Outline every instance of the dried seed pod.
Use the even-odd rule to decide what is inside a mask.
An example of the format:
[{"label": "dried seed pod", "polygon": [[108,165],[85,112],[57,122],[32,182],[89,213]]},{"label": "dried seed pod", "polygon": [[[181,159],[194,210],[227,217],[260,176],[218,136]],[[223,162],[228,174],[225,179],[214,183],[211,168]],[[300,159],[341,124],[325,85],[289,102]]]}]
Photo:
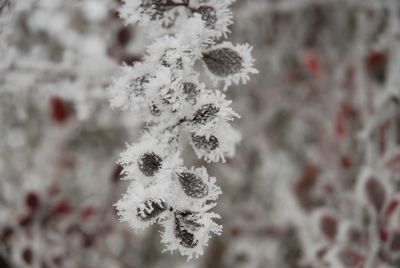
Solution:
[{"label": "dried seed pod", "polygon": [[200,177],[195,174],[188,172],[183,172],[179,174],[178,173],[179,181],[183,190],[187,196],[194,198],[201,198],[205,197],[208,193],[208,187]]},{"label": "dried seed pod", "polygon": [[148,200],[143,203],[143,206],[139,206],[137,209],[137,217],[143,221],[148,221],[153,219],[157,217],[168,208],[165,202],[161,200],[157,201],[152,200]]},{"label": "dried seed pod", "polygon": [[243,60],[239,53],[230,48],[224,47],[223,48],[219,48],[211,50],[203,54],[203,60],[207,66],[210,72],[219,77],[227,77],[241,72],[243,68]]},{"label": "dried seed pod", "polygon": [[153,176],[161,169],[162,165],[162,161],[161,157],[152,152],[148,152],[150,153],[146,153],[141,156],[139,162],[138,160],[138,165],[141,172],[146,176],[151,177]]},{"label": "dried seed pod", "polygon": [[219,109],[215,104],[209,103],[211,104],[206,104],[201,107],[200,109],[195,112],[193,119],[194,122],[198,124],[203,124],[203,125],[209,122],[214,119],[219,111]]},{"label": "dried seed pod", "polygon": [[219,144],[218,138],[213,135],[207,138],[206,136],[198,136],[194,134],[192,134],[192,140],[194,145],[197,149],[205,151],[208,153],[218,148]]}]

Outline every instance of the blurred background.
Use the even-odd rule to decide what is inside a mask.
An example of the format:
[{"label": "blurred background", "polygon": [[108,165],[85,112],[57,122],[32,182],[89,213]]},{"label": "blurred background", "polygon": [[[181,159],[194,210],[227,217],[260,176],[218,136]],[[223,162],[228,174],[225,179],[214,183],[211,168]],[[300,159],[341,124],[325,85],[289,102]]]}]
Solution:
[{"label": "blurred background", "polygon": [[[233,5],[234,21],[229,38],[234,43],[249,43],[254,47],[253,54],[260,74],[253,76],[248,84],[230,89],[227,97],[233,100],[232,106],[242,117],[234,122],[243,137],[235,156],[223,164],[208,164],[209,173],[216,177],[223,193],[215,210],[222,216],[223,235],[212,238],[205,254],[197,260],[188,262],[177,253],[162,252],[158,227],[154,226],[139,234],[118,220],[113,205],[127,188],[126,182],[119,180],[120,167],[115,163],[126,142],[135,142],[144,123],[133,114],[110,109],[107,87],[120,70],[121,63],[133,64],[142,57],[145,45],[151,42],[144,29],[124,25],[116,10],[121,3],[115,0],[23,0],[0,0],[0,268],[48,267],[97,268],[175,267],[252,268],[375,268],[400,267],[400,120],[400,2],[396,0],[237,0]],[[206,164],[198,160],[188,146],[184,156],[188,166]]]}]

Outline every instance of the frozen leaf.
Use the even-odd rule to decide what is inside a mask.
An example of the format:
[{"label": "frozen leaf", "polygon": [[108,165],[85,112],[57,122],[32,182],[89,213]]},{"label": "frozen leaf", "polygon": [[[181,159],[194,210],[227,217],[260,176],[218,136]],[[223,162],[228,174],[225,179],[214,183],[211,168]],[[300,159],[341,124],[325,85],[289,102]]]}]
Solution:
[{"label": "frozen leaf", "polygon": [[203,226],[196,222],[197,214],[194,212],[186,210],[187,211],[179,211],[175,212],[175,233],[176,237],[180,240],[181,245],[187,248],[192,248],[197,247],[198,241],[195,237],[194,232],[199,228]]},{"label": "frozen leaf", "polygon": [[146,176],[150,177],[155,175],[161,168],[162,164],[162,160],[161,157],[152,152],[148,153],[146,153],[141,156],[139,160],[139,168],[142,173]]},{"label": "frozen leaf", "polygon": [[157,201],[152,200],[148,200],[142,204],[137,208],[137,214],[138,218],[144,221],[148,221],[153,219],[160,215],[162,213],[167,209],[167,207],[166,203],[161,200]]},{"label": "frozen leaf", "polygon": [[120,10],[120,14],[122,18],[124,18],[127,23],[135,23],[139,22],[144,25],[151,21],[162,21],[166,23],[170,22],[172,18],[170,13],[170,11],[177,6],[170,0],[137,0],[133,1],[129,0],[125,0]]},{"label": "frozen leaf", "polygon": [[181,229],[178,224],[176,227],[176,237],[180,240],[180,244],[185,247],[188,248],[193,248],[197,246],[198,244],[198,240],[195,239],[194,234],[186,230],[187,229]]},{"label": "frozen leaf", "polygon": [[338,231],[338,222],[336,218],[334,216],[330,215],[323,215],[320,219],[320,229],[323,234],[329,239],[333,240],[336,236]]},{"label": "frozen leaf", "polygon": [[207,138],[206,136],[198,136],[194,134],[192,134],[192,141],[194,145],[197,149],[200,149],[205,151],[209,153],[210,152],[214,150],[219,147],[219,142],[217,138],[213,135]]},{"label": "frozen leaf", "polygon": [[205,197],[208,193],[208,187],[205,183],[200,177],[193,173],[187,172],[183,172],[179,174],[178,174],[180,185],[181,183],[182,188],[186,194],[190,197],[195,198],[201,198]]},{"label": "frozen leaf", "polygon": [[233,49],[225,47],[214,49],[203,54],[203,60],[206,64],[211,73],[217,76],[222,77],[227,77],[238,73],[242,71],[243,58]]},{"label": "frozen leaf", "polygon": [[384,187],[376,178],[372,177],[366,181],[365,186],[365,192],[367,199],[372,205],[376,210],[377,212],[381,211],[385,203],[386,197],[386,192]]},{"label": "frozen leaf", "polygon": [[195,231],[202,227],[202,224],[201,224],[196,221],[200,219],[198,213],[188,210],[184,210],[182,211],[177,211],[174,213],[176,221],[177,222],[181,229],[186,229],[188,230]]},{"label": "frozen leaf", "polygon": [[225,157],[232,157],[235,152],[235,148],[237,144],[241,138],[240,133],[234,129],[231,125],[226,122],[222,121],[214,125],[208,132],[206,130],[202,133],[206,135],[201,135],[194,133],[191,134],[191,144],[197,156],[209,162],[217,162],[221,160],[225,162]]},{"label": "frozen leaf", "polygon": [[365,256],[358,251],[353,248],[349,247],[343,249],[338,253],[338,257],[340,261],[345,267],[350,268],[355,268],[362,267],[362,265],[365,260]]},{"label": "frozen leaf", "polygon": [[249,78],[249,74],[259,73],[253,66],[254,59],[252,58],[251,53],[252,48],[247,45],[239,45],[235,46],[228,42],[224,42],[224,43],[217,45],[206,51],[204,51],[202,59],[206,66],[207,72],[214,81],[221,81],[225,82],[224,91],[233,83],[237,84],[241,81],[245,84]]},{"label": "frozen leaf", "polygon": [[210,103],[212,104],[207,104],[203,105],[200,109],[196,111],[192,120],[197,124],[205,124],[208,122],[209,122],[214,119],[219,111],[219,108],[215,106],[217,105]]},{"label": "frozen leaf", "polygon": [[207,136],[207,137],[217,131],[218,126],[223,125],[225,126],[227,121],[232,121],[234,117],[239,117],[239,115],[233,111],[234,110],[230,107],[231,101],[225,100],[225,95],[218,91],[202,90],[202,93],[197,100],[192,117],[192,124],[190,124],[190,131],[196,135],[201,136]]}]

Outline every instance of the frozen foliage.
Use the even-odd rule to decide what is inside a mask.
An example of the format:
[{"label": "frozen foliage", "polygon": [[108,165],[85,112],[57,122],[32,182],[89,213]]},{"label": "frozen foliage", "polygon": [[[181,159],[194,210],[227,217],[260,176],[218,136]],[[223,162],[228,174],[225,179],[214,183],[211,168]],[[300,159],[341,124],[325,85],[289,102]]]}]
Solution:
[{"label": "frozen foliage", "polygon": [[[0,268],[121,268],[144,267],[209,268],[397,268],[400,264],[400,226],[399,49],[400,2],[396,0],[239,0],[231,5],[225,1],[154,1],[90,0],[76,1],[54,0],[0,0],[0,159]],[[233,45],[222,40],[230,28],[230,41],[253,44],[257,68],[262,75],[251,76],[244,90],[223,90],[247,79],[246,71],[235,73],[238,69],[251,71],[251,58],[240,54],[241,45]],[[163,249],[194,257],[204,250],[203,257],[188,262],[178,254],[164,254]],[[110,92],[116,109],[110,109]],[[234,146],[240,139],[240,133],[244,137],[240,146]],[[158,9],[151,3],[167,5]],[[119,210],[112,205],[120,199]],[[230,125],[237,122],[238,131]]]},{"label": "frozen foliage", "polygon": [[247,82],[249,74],[256,73],[250,53],[251,49],[249,45],[234,46],[230,42],[216,43],[217,38],[226,35],[232,16],[228,8],[232,1],[228,0],[201,1],[145,0],[137,1],[125,0],[120,10],[120,15],[128,23],[139,23],[146,26],[149,31],[158,31],[165,33],[146,48],[146,52],[142,60],[132,66],[123,66],[122,74],[111,86],[111,106],[132,111],[148,125],[138,143],[130,145],[121,155],[119,162],[122,166],[124,179],[132,181],[125,196],[116,204],[121,220],[127,222],[135,229],[143,228],[157,222],[163,226],[162,240],[168,250],[177,250],[188,258],[197,257],[202,254],[212,233],[219,235],[222,228],[214,221],[220,216],[210,211],[221,191],[215,184],[215,178],[209,176],[205,168],[185,168],[181,156],[182,145],[179,137],[186,132],[197,156],[209,162],[225,161],[225,157],[232,157],[235,151],[235,146],[241,137],[228,123],[238,117],[221,91],[208,89],[200,81],[198,72],[195,67],[197,62],[203,62],[209,76],[216,82],[223,81],[225,91],[232,83]]}]

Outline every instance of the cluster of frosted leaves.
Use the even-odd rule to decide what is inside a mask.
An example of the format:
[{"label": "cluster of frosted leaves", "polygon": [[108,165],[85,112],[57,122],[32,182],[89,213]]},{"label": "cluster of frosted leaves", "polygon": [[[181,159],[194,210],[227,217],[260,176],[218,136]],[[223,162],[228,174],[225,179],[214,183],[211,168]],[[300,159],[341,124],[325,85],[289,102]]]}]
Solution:
[{"label": "cluster of frosted leaves", "polygon": [[134,24],[139,23],[146,26],[151,26],[155,28],[170,29],[177,31],[180,30],[181,25],[185,25],[187,21],[197,15],[201,17],[209,31],[210,36],[217,38],[225,35],[229,32],[228,27],[232,22],[232,14],[228,7],[235,0],[193,0],[189,1],[179,0],[139,0],[135,1],[129,0],[124,0],[123,6],[121,7],[120,12],[121,17],[128,23]]},{"label": "cluster of frosted leaves", "polygon": [[125,109],[129,109],[139,112],[141,116],[146,116],[145,120],[156,121],[162,121],[164,114],[180,117],[187,116],[188,111],[184,106],[185,102],[193,105],[199,92],[205,87],[198,80],[198,74],[194,69],[196,62],[203,62],[206,68],[206,73],[216,82],[221,81],[225,83],[224,90],[233,83],[246,82],[249,78],[249,74],[257,72],[253,65],[253,59],[250,54],[251,48],[247,45],[234,46],[228,42],[216,45],[208,43],[207,30],[199,16],[189,19],[184,32],[159,38],[153,44],[148,47],[142,62],[138,63],[133,66],[124,66],[121,76],[115,80],[110,89],[112,94],[111,106]]},{"label": "cluster of frosted leaves", "polygon": [[239,116],[230,106],[231,103],[220,90],[207,89],[205,85],[199,81],[199,73],[194,68],[200,61],[206,68],[206,73],[216,82],[222,81],[225,85],[224,90],[233,83],[246,82],[250,73],[255,73],[250,47],[246,45],[233,46],[229,41],[216,45],[215,38],[226,33],[231,16],[227,8],[232,1],[185,1],[153,0],[131,1],[126,0],[120,11],[127,23],[139,22],[149,26],[156,22],[163,25],[172,21],[183,20],[177,32],[160,37],[148,47],[142,61],[132,66],[123,66],[121,76],[110,85],[111,107],[132,111],[147,123],[147,128],[139,142],[128,146],[121,156],[119,162],[123,169],[124,178],[131,181],[128,191],[116,205],[121,219],[137,230],[159,222],[164,228],[162,240],[168,250],[178,250],[181,254],[191,258],[201,255],[212,233],[220,234],[221,228],[214,220],[220,217],[210,211],[221,191],[215,184],[215,178],[209,177],[205,168],[186,168],[180,156],[181,146],[179,139],[181,132],[188,134],[190,142],[198,158],[211,162],[225,161],[225,157],[232,157],[235,152],[235,146],[240,140],[240,134],[228,123]]},{"label": "cluster of frosted leaves", "polygon": [[142,229],[158,222],[163,228],[162,241],[166,246],[166,250],[179,250],[181,254],[190,257],[196,257],[203,254],[203,250],[209,239],[211,233],[220,234],[222,228],[213,220],[219,218],[217,214],[209,212],[221,191],[219,187],[215,185],[215,178],[209,176],[205,168],[189,168],[184,167],[178,152],[166,141],[172,136],[167,134],[155,137],[146,132],[139,143],[131,145],[122,153],[120,163],[123,168],[124,178],[131,181],[126,194],[117,202],[116,206],[121,220],[126,222],[135,229]]},{"label": "cluster of frosted leaves", "polygon": [[165,37],[157,41],[148,49],[150,53],[145,57],[144,61],[133,66],[123,66],[123,75],[116,80],[110,89],[112,94],[111,103],[113,107],[132,110],[141,118],[150,123],[155,124],[162,130],[166,130],[172,125],[182,123],[180,127],[186,129],[191,135],[191,143],[197,155],[205,160],[213,162],[224,160],[224,156],[233,156],[235,144],[240,141],[240,134],[231,127],[227,122],[231,121],[236,117],[240,117],[230,108],[231,101],[226,100],[225,95],[220,91],[206,89],[204,85],[199,82],[198,76],[193,70],[193,65],[198,54],[198,48],[182,44],[177,37]]}]

